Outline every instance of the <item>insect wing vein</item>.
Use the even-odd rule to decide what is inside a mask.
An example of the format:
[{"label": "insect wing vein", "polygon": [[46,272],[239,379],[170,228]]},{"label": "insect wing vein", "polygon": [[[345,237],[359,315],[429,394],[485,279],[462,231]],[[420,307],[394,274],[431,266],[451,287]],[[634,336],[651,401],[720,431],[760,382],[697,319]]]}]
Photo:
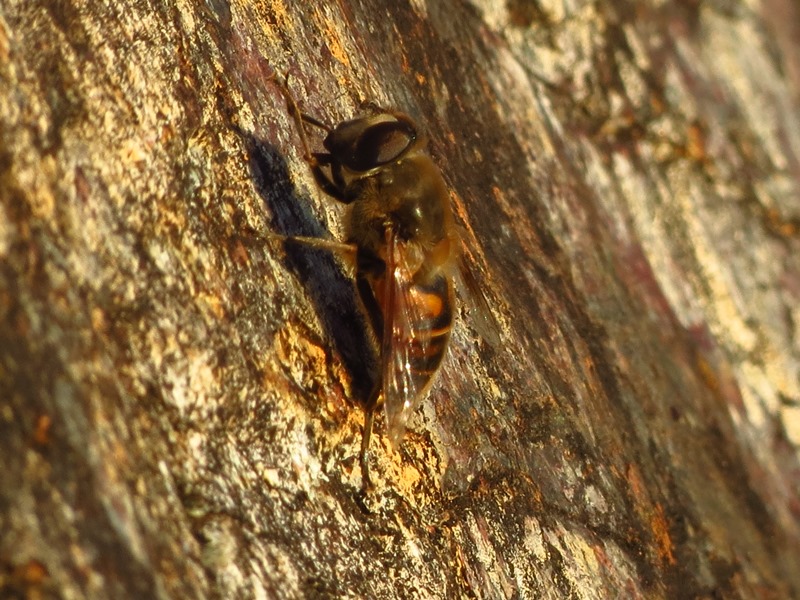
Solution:
[{"label": "insect wing vein", "polygon": [[393,446],[397,445],[402,438],[409,418],[423,398],[426,386],[415,370],[414,357],[427,355],[430,342],[430,333],[421,326],[426,320],[413,296],[413,274],[403,259],[403,253],[399,251],[394,234],[388,234],[386,291],[386,305],[382,353],[384,405],[388,436]]}]

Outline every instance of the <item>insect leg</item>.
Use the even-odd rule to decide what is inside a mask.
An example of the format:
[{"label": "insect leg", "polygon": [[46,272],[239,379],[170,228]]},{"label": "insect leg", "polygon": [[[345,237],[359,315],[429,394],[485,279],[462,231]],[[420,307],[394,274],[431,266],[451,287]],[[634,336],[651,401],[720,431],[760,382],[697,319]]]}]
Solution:
[{"label": "insect leg", "polygon": [[[311,151],[306,134],[304,124],[308,123],[330,133],[333,129],[318,119],[300,111],[296,101],[289,87],[289,74],[287,73],[283,82],[279,84],[282,93],[286,100],[289,111],[294,119],[303,148],[303,157],[309,166],[316,181],[324,193],[347,205],[355,199],[346,196],[344,192],[345,183],[337,163],[329,153],[315,153]],[[328,166],[332,172],[330,176],[323,170],[322,166]]]},{"label": "insect leg", "polygon": [[[357,254],[357,269],[356,286],[363,306],[369,318],[371,327],[380,347],[383,335],[384,319],[380,305],[365,274],[385,272],[385,266],[380,259],[362,251]],[[360,458],[363,488],[365,492],[372,486],[369,475],[368,452],[374,420],[374,416],[378,406],[382,387],[382,377],[378,375],[364,408],[365,412]]]},{"label": "insect leg", "polygon": [[[299,115],[301,120],[319,128],[320,128],[327,132],[331,132],[332,128],[318,119],[309,115],[305,113],[300,112]],[[296,104],[295,107],[296,110]]]},{"label": "insect leg", "polygon": [[286,243],[296,243],[311,248],[328,251],[341,256],[350,264],[355,266],[356,262],[357,247],[355,245],[328,239],[305,236],[286,236],[269,232],[268,231],[267,236],[274,240]]},{"label": "insect leg", "polygon": [[295,121],[304,151],[304,159],[311,164],[315,163],[316,159],[310,150],[303,123],[305,121],[323,128],[329,130],[329,128],[316,119],[303,114],[299,109],[296,101],[289,87],[289,74],[287,71],[282,82],[278,82],[280,89],[286,100],[289,111]]},{"label": "insect leg", "polygon": [[[362,276],[358,276],[356,280],[356,285],[360,298],[369,318],[373,332],[380,344],[383,332],[383,315],[379,304],[367,279]],[[362,267],[359,262],[358,266],[359,272]]]},{"label": "insect leg", "polygon": [[368,453],[374,419],[374,415],[377,408],[381,387],[380,382],[377,382],[370,396],[365,409],[364,429],[362,435],[362,440],[360,454],[360,465],[362,476],[362,486],[364,491],[368,491],[372,486],[371,478],[369,474]]},{"label": "insect leg", "polygon": [[[336,168],[337,166],[330,154],[324,153],[313,153],[308,157],[304,157],[310,168],[317,184],[323,192],[340,202],[346,204],[350,203],[355,199],[345,195],[344,190],[345,185],[340,172]],[[333,176],[327,174],[323,169],[324,166],[329,166]]]}]

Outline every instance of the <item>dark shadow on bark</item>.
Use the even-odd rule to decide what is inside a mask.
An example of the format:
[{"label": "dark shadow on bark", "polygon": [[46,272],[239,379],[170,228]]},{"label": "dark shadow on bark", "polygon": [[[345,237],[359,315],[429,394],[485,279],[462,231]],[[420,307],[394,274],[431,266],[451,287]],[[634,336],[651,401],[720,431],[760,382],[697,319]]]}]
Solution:
[{"label": "dark shadow on bark", "polygon": [[[286,267],[302,282],[324,327],[326,335],[351,376],[354,394],[359,401],[364,402],[372,388],[377,360],[374,344],[352,280],[329,252],[288,241],[284,242]],[[284,236],[301,236],[331,239],[330,233],[313,213],[308,200],[298,195],[291,181],[286,161],[274,146],[245,132],[240,132],[247,146],[251,172],[271,216],[272,233]]]}]

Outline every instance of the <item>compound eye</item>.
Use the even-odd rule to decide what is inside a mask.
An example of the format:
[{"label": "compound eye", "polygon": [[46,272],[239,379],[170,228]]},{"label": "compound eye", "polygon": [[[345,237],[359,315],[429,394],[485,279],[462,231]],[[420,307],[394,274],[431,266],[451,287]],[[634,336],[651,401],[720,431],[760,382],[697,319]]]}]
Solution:
[{"label": "compound eye", "polygon": [[409,149],[416,139],[416,131],[410,124],[400,121],[388,121],[375,124],[367,128],[354,145],[353,151],[347,162],[347,166],[356,171],[366,171],[386,164],[396,160]]}]

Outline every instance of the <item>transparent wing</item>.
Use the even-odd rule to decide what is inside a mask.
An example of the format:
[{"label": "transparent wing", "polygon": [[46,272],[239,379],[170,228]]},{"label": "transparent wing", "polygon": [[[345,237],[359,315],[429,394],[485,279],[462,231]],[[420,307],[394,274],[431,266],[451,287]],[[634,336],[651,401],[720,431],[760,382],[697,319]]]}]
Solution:
[{"label": "transparent wing", "polygon": [[414,282],[412,269],[408,265],[393,233],[389,232],[387,236],[387,270],[384,282],[384,329],[381,353],[383,394],[388,436],[393,446],[397,446],[405,432],[409,418],[421,402],[431,383],[435,370],[426,367],[437,350],[434,340],[435,333],[431,325],[430,305],[434,303],[435,295],[419,288]]}]

